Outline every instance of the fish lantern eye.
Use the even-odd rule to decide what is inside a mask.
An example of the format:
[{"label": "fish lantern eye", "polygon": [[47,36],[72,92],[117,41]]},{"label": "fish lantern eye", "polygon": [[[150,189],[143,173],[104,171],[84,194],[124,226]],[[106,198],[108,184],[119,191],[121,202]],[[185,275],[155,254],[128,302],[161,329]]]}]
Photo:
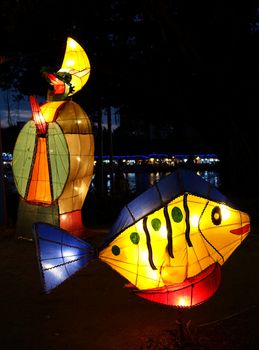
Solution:
[{"label": "fish lantern eye", "polygon": [[211,216],[213,224],[218,225],[220,225],[222,220],[222,216],[220,207],[218,206],[217,206],[212,209],[212,213]]}]

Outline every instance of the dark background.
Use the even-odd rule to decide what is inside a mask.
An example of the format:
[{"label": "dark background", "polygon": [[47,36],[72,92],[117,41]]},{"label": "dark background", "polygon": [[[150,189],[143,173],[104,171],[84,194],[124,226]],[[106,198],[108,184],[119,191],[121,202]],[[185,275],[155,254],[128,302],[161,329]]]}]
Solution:
[{"label": "dark background", "polygon": [[[251,215],[254,233],[258,232],[258,219],[259,180],[258,161],[259,138],[257,125],[259,89],[259,18],[256,1],[243,1],[242,6],[236,1],[136,0],[126,1],[102,0],[62,0],[0,0],[0,88],[16,87],[19,91],[18,99],[31,94],[46,96],[47,87],[40,75],[41,66],[61,67],[67,36],[72,36],[86,49],[92,68],[89,80],[84,88],[73,98],[85,109],[94,123],[101,110],[112,105],[120,108],[121,126],[113,135],[114,154],[157,152],[218,153],[222,166],[223,192],[237,198]],[[92,264],[77,277],[68,281],[55,293],[43,297],[33,247],[27,242],[12,240],[15,232],[1,232],[1,280],[4,287],[0,289],[2,303],[1,348],[16,349],[54,349],[73,348],[77,349],[100,348],[105,344],[107,349],[145,348],[157,349],[165,338],[163,331],[176,328],[179,314],[170,309],[144,303],[123,287],[125,282],[113,271],[106,270],[104,265]],[[202,343],[192,348],[221,349],[258,349],[258,284],[256,278],[258,262],[258,245],[257,234],[250,234],[240,250],[224,267],[222,285],[214,298],[199,307],[186,311],[184,318],[191,323],[191,331]],[[4,150],[12,151],[19,128],[13,126],[2,130]],[[109,201],[104,205],[102,200],[102,210],[107,209],[107,218],[111,207],[117,213],[119,208]],[[102,217],[97,210],[99,228]],[[15,202],[11,199],[9,205],[13,208]],[[108,152],[106,141],[103,152]],[[86,222],[91,223],[87,213]],[[176,348],[170,338],[171,347]]]},{"label": "dark background", "polygon": [[[121,127],[113,133],[113,154],[164,152],[217,153],[221,160],[224,186],[229,192],[251,194],[259,192],[257,180],[259,174],[257,170],[259,141],[257,124],[259,88],[258,80],[259,76],[259,4],[255,1],[247,1],[242,4],[220,1],[156,1],[148,0],[128,1],[102,0],[88,1],[24,1],[2,0],[0,4],[0,33],[1,37],[0,56],[0,86],[4,89],[15,86],[21,95],[13,98],[20,98],[31,94],[46,95],[47,87],[40,74],[41,67],[48,66],[59,69],[63,58],[67,36],[71,36],[85,48],[91,64],[91,73],[87,85],[74,98],[86,111],[94,123],[102,109],[112,106],[120,107]],[[4,136],[4,146],[13,138]],[[104,141],[104,154],[107,147],[107,136]]]}]

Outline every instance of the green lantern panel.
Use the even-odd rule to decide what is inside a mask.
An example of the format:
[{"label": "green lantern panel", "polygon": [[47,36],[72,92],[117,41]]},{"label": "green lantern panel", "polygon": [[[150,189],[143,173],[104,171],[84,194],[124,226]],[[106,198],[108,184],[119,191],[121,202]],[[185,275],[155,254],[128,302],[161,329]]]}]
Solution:
[{"label": "green lantern panel", "polygon": [[48,130],[48,145],[49,157],[51,169],[52,182],[53,196],[53,200],[57,199],[62,192],[66,182],[69,172],[69,153],[66,141],[62,131],[59,126],[55,123],[50,123]]},{"label": "green lantern panel", "polygon": [[14,180],[19,194],[24,198],[26,194],[27,185],[29,180],[32,163],[34,160],[34,155],[36,142],[36,127],[34,121],[28,121],[24,126],[20,132],[16,141],[16,142],[13,154],[13,160],[12,165]]}]

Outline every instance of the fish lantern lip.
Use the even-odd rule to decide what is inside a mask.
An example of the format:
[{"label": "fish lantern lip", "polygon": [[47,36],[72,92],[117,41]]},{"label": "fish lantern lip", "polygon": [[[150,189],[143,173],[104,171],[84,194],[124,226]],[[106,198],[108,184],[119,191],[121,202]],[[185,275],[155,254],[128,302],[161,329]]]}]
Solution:
[{"label": "fish lantern lip", "polygon": [[240,228],[230,230],[230,233],[237,235],[244,235],[249,233],[251,225],[250,224],[246,224],[246,225],[239,227]]}]

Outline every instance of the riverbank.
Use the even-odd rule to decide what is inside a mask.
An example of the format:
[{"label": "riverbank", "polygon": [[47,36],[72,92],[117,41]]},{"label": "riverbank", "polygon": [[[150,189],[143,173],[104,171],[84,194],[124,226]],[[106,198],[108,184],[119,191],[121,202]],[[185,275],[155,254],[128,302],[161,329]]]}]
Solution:
[{"label": "riverbank", "polygon": [[[184,163],[182,162],[178,164],[169,164],[165,163],[157,164],[148,164],[143,163],[139,164],[132,164],[128,165],[123,163],[118,166],[113,165],[113,171],[119,168],[124,174],[131,173],[150,173],[157,172],[166,173],[170,173],[180,168],[184,168],[191,169],[196,172],[201,171],[220,171],[220,164],[216,163]],[[111,167],[109,164],[105,164],[103,167],[104,172],[109,173],[111,172]]]}]

